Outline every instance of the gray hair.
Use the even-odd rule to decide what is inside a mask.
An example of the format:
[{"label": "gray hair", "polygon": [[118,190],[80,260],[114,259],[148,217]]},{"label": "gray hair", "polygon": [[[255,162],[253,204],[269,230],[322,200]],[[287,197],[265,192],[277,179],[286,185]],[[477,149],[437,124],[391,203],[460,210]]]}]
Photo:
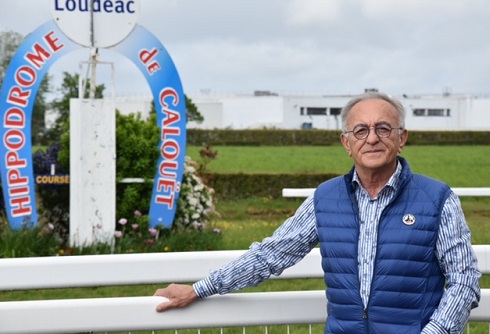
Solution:
[{"label": "gray hair", "polygon": [[344,131],[347,131],[347,117],[351,110],[356,104],[365,100],[374,99],[380,99],[385,101],[391,104],[395,109],[398,115],[399,127],[405,128],[405,110],[402,104],[398,99],[391,97],[386,94],[378,92],[366,92],[351,99],[343,108],[341,112],[341,117],[342,127]]}]

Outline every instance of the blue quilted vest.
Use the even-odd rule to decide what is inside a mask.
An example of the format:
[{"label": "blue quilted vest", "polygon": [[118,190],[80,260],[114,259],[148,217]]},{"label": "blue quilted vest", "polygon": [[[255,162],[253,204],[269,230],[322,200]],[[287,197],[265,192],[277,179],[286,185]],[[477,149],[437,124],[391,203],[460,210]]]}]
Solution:
[{"label": "blue quilted vest", "polygon": [[[450,192],[450,187],[433,179],[412,173],[408,164],[404,159],[399,157],[403,167],[398,186],[397,193],[381,214],[378,230],[378,241],[373,278],[368,306],[365,310],[360,295],[360,284],[358,274],[358,260],[359,218],[357,203],[352,184],[354,169],[348,174],[325,182],[317,188],[314,199],[324,274],[326,284],[327,306],[328,317],[324,333],[381,333],[415,333],[419,334],[438,305],[443,293],[445,280],[440,270],[435,252],[439,224],[443,206]],[[416,221],[410,226],[406,218],[408,213],[414,216]]]}]

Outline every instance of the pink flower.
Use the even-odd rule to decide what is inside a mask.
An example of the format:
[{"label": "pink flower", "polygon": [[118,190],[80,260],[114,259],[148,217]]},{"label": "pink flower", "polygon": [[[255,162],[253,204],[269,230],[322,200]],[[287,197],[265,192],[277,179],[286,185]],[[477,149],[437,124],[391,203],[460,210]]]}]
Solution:
[{"label": "pink flower", "polygon": [[155,236],[157,236],[158,232],[158,230],[154,228],[151,228],[147,231],[149,231],[150,235]]},{"label": "pink flower", "polygon": [[154,240],[152,239],[148,239],[147,241],[146,239],[146,244],[149,245],[150,245],[154,244]]},{"label": "pink flower", "polygon": [[133,224],[131,225],[133,230],[138,230],[139,226],[138,224]]},{"label": "pink flower", "polygon": [[222,233],[221,232],[220,229],[216,228],[214,228],[213,231],[213,233],[218,234]]},{"label": "pink flower", "polygon": [[122,218],[119,220],[119,224],[123,225],[127,224],[127,219],[126,218]]},{"label": "pink flower", "polygon": [[114,235],[116,238],[121,238],[123,235],[122,231],[116,231],[115,230]]},{"label": "pink flower", "polygon": [[139,210],[135,210],[134,212],[134,216],[137,217],[143,216],[142,215],[142,214]]}]

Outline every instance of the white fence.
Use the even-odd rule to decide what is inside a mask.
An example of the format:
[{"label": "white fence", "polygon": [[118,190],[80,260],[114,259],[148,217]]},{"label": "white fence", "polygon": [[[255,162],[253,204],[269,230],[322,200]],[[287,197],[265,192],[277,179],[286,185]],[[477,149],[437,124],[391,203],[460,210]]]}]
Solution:
[{"label": "white fence", "polygon": [[[323,324],[326,318],[325,291],[314,291],[236,293],[223,296],[214,296],[183,309],[157,313],[154,308],[165,298],[152,296],[142,297],[104,298],[0,302],[0,334],[41,333],[51,334],[60,333],[101,332],[195,328],[290,324]],[[191,282],[206,276],[211,268],[216,268],[240,256],[245,251],[210,251],[199,252],[77,256],[6,259],[0,260],[0,289],[5,290],[17,290],[68,287],[77,287],[138,284],[172,282]],[[314,250],[295,266],[288,269],[279,278],[285,279],[300,278],[317,278],[323,276],[320,264],[321,257],[318,248]],[[472,311],[470,320],[490,322],[490,289],[483,289],[480,307]],[[482,273],[490,274],[490,245],[474,245]]]},{"label": "white fence", "polygon": [[[490,196],[490,188],[486,187],[468,187],[462,188],[454,187],[452,189],[456,195],[461,196],[478,196],[476,197],[485,196]],[[306,197],[313,193],[315,189],[313,188],[284,188],[282,191],[282,197]]]}]

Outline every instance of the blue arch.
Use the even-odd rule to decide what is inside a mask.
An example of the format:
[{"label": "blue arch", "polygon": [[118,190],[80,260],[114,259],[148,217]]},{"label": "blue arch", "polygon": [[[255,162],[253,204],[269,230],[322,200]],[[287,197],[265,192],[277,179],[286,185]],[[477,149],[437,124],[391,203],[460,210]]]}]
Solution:
[{"label": "blue arch", "polygon": [[[33,105],[41,82],[48,70],[59,58],[81,47],[67,38],[57,27],[53,21],[49,21],[38,28],[25,39],[10,62],[0,92],[0,112],[2,116],[0,155],[0,172],[7,216],[12,229],[19,229],[27,223],[37,224],[37,209],[35,195],[35,182],[33,173],[31,131]],[[121,43],[112,48],[130,59],[141,71],[151,88],[157,112],[157,120],[161,135],[158,147],[161,153],[157,163],[157,167],[150,206],[150,223],[152,227],[159,225],[170,227],[174,218],[184,169],[186,144],[186,125],[185,98],[178,73],[168,53],[156,37],[138,24],[130,35]]]}]

